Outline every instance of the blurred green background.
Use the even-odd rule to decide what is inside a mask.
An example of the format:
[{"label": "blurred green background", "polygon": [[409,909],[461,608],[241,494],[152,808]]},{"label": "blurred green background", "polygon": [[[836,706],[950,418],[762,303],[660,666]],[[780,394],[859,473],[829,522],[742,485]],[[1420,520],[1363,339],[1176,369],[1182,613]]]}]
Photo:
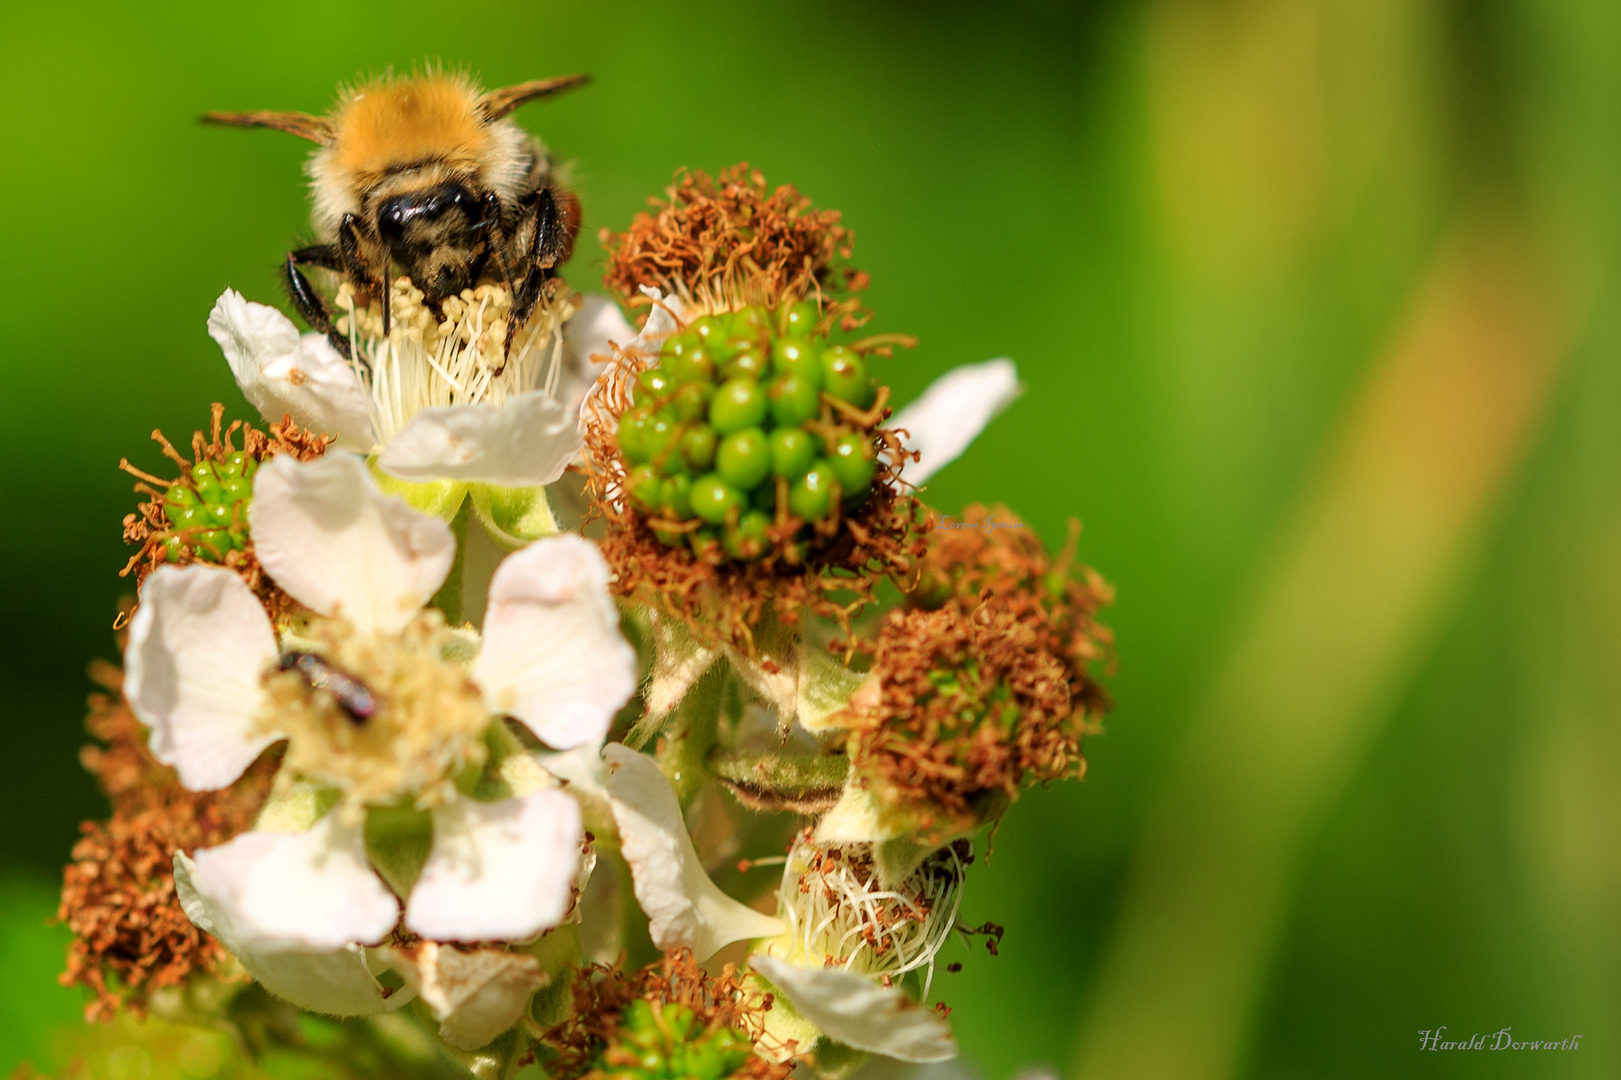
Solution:
[{"label": "blurred green background", "polygon": [[[917,333],[922,344],[886,369],[902,402],[949,366],[1001,354],[1017,359],[1030,392],[929,489],[937,507],[1004,500],[1056,544],[1070,514],[1084,518],[1083,556],[1119,586],[1117,709],[1089,750],[1089,777],[1021,799],[971,880],[964,918],[1007,925],[1001,957],[963,951],[964,972],[939,976],[970,1067],[995,1080],[1041,1065],[1071,1077],[1614,1076],[1621,1072],[1621,315],[1617,302],[1621,175],[1621,5],[1603,0],[1130,0],[603,3],[7,4],[0,44],[5,259],[0,259],[0,442],[17,513],[0,535],[5,623],[0,772],[0,1072],[25,1059],[60,1069],[79,997],[55,986],[64,935],[43,924],[78,820],[103,813],[76,759],[88,659],[110,655],[129,487],[118,457],[153,466],[152,427],[184,437],[219,399],[248,416],[203,321],[224,286],[279,304],[275,263],[306,226],[300,144],[286,136],[199,128],[204,109],[325,109],[339,80],[429,57],[472,68],[490,85],[584,69],[593,87],[518,115],[576,167],[589,234],[568,275],[589,288],[601,273],[596,229],[621,226],[677,169],[748,161],[847,215],[880,329]],[[1449,1037],[1582,1038],[1579,1051],[1422,1051],[1417,1033],[1444,1025]]]}]

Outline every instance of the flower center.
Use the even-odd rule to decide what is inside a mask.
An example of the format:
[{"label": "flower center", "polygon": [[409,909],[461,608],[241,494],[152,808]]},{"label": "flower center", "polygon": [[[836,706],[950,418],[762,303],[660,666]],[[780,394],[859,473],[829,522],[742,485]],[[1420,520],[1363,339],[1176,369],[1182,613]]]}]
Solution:
[{"label": "flower center", "polygon": [[316,619],[294,641],[285,642],[281,663],[263,676],[268,701],[257,721],[260,730],[287,732],[289,741],[285,764],[296,776],[339,789],[350,810],[412,798],[421,807],[441,804],[452,792],[456,773],[483,763],[487,750],[482,736],[492,720],[461,656],[469,651],[465,642],[447,627],[440,612],[425,610],[398,635],[364,635],[343,619]]},{"label": "flower center", "polygon": [[896,889],[883,889],[878,881],[869,844],[819,845],[801,835],[789,855],[778,895],[781,916],[789,925],[787,940],[789,962],[834,966],[858,973],[894,977],[932,964],[955,924],[966,866],[955,844],[936,851]]},{"label": "flower center", "polygon": [[372,424],[380,442],[390,440],[421,408],[483,403],[499,405],[511,397],[540,389],[555,395],[563,364],[562,326],[578,307],[577,297],[568,289],[543,297],[514,338],[510,353],[504,351],[513,296],[505,284],[485,284],[448,298],[440,306],[443,322],[408,277],[397,277],[390,289],[390,330],[385,337],[380,303],[357,307],[352,284],[342,284],[334,300],[338,310],[349,312],[338,320],[339,331],[349,335],[354,367],[368,393]]}]

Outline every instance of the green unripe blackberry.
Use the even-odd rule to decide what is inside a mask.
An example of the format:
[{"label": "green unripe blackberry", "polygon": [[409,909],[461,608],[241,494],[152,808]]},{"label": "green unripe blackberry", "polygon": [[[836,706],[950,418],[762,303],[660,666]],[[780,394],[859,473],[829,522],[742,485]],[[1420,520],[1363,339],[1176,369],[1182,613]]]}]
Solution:
[{"label": "green unripe blackberry", "polygon": [[818,451],[817,440],[812,434],[798,427],[782,427],[771,432],[772,471],[775,475],[792,480],[804,474],[814,462]]},{"label": "green unripe blackberry", "polygon": [[637,398],[643,401],[652,402],[660,401],[673,385],[668,372],[658,367],[642,370],[637,376],[638,389]]},{"label": "green unripe blackberry", "polygon": [[690,495],[692,482],[691,477],[684,475],[674,475],[663,480],[660,487],[659,504],[666,516],[681,520],[690,519],[693,515]]},{"label": "green unripe blackberry", "polygon": [[692,382],[681,386],[676,390],[670,402],[670,409],[678,421],[690,422],[703,420],[707,416],[710,400],[714,392],[714,387],[707,382]]},{"label": "green unripe blackberry", "polygon": [[764,554],[769,545],[768,531],[772,520],[764,511],[751,510],[741,516],[737,526],[724,529],[722,542],[725,550],[735,558],[750,559],[757,558]]},{"label": "green unripe blackberry", "polygon": [[774,369],[780,373],[796,372],[806,376],[820,388],[821,379],[820,350],[809,341],[799,338],[780,338],[772,344],[772,358]]},{"label": "green unripe blackberry", "polygon": [[719,388],[711,401],[709,416],[711,425],[723,436],[747,428],[760,426],[766,417],[768,402],[765,390],[753,379],[740,378],[728,381]]},{"label": "green unripe blackberry", "polygon": [[662,462],[672,448],[671,444],[676,435],[676,424],[672,417],[660,412],[647,419],[642,428],[642,444],[647,461],[657,464]]},{"label": "green unripe blackberry", "polygon": [[832,508],[833,488],[837,485],[831,464],[824,459],[816,461],[810,469],[790,486],[788,499],[790,511],[797,517],[809,522],[819,521],[826,517]]},{"label": "green unripe blackberry", "polygon": [[176,483],[167,489],[163,499],[165,511],[174,522],[176,512],[197,507],[200,503],[199,496],[190,488],[180,483]]},{"label": "green unripe blackberry", "polygon": [[823,352],[821,359],[823,374],[823,389],[828,393],[859,408],[867,408],[873,400],[873,390],[864,361],[858,354],[844,346],[835,346]]},{"label": "green unripe blackberry", "polygon": [[820,319],[820,313],[816,304],[808,301],[801,301],[790,305],[783,314],[781,324],[784,336],[794,335],[807,338],[813,333]]},{"label": "green unripe blackberry", "polygon": [[772,455],[770,443],[764,431],[759,428],[748,428],[726,436],[717,450],[715,468],[717,473],[730,484],[742,491],[750,491],[771,473]]},{"label": "green unripe blackberry", "polygon": [[718,437],[714,429],[706,426],[689,428],[683,435],[680,444],[680,453],[690,468],[695,472],[706,472],[712,468],[715,458],[718,445]]},{"label": "green unripe blackberry", "polygon": [[819,415],[821,406],[817,387],[814,380],[800,373],[790,372],[780,376],[771,383],[767,392],[773,418],[780,428],[794,428]]},{"label": "green unripe blackberry", "polygon": [[711,348],[730,336],[730,319],[724,315],[713,315],[698,318],[686,328],[685,333],[693,336],[706,347]]},{"label": "green unripe blackberry", "polygon": [[208,530],[195,534],[191,538],[198,554],[216,561],[222,561],[227,553],[240,544],[233,544],[231,534],[222,528],[217,530]]},{"label": "green unripe blackberry", "polygon": [[192,467],[191,474],[195,488],[200,498],[205,502],[213,502],[221,497],[221,492],[213,465],[206,461],[201,461]]},{"label": "green unripe blackberry", "polygon": [[694,349],[701,348],[703,341],[696,333],[688,332],[681,332],[666,338],[661,347],[660,352],[664,360],[681,358]]},{"label": "green unripe blackberry", "polygon": [[747,343],[744,347],[735,352],[721,369],[721,377],[726,379],[747,378],[755,380],[763,380],[770,372],[770,362],[765,350],[757,344]]},{"label": "green unripe blackberry", "polygon": [[617,437],[621,453],[627,463],[633,465],[646,462],[651,456],[646,447],[646,428],[653,415],[653,408],[649,403],[628,408],[620,418]]},{"label": "green unripe blackberry", "polygon": [[625,485],[627,493],[640,510],[651,515],[657,512],[660,502],[662,481],[654,466],[644,464],[636,467],[628,474]]},{"label": "green unripe blackberry", "polygon": [[869,437],[854,433],[848,433],[836,439],[828,449],[828,462],[846,498],[863,495],[871,486],[877,467],[876,452]]},{"label": "green unripe blackberry", "polygon": [[731,336],[757,340],[765,338],[773,332],[773,321],[769,313],[763,308],[756,306],[748,306],[731,313]]},{"label": "green unripe blackberry", "polygon": [[710,524],[717,525],[725,523],[729,515],[740,511],[744,503],[743,493],[716,473],[708,473],[693,481],[690,490],[690,497],[693,513],[700,519]]}]

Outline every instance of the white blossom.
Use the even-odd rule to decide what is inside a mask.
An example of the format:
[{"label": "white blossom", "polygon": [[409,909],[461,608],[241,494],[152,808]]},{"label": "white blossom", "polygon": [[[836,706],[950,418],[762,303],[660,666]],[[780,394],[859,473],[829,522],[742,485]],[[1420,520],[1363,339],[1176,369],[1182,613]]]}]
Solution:
[{"label": "white blossom", "polygon": [[[576,535],[539,540],[505,559],[491,583],[491,614],[476,658],[453,655],[471,632],[442,630],[420,609],[445,580],[455,548],[447,525],[379,492],[359,458],[334,452],[307,464],[278,456],[258,471],[250,519],[255,547],[276,584],[313,612],[309,624],[275,628],[234,572],[202,564],[160,567],[147,581],[126,650],[130,705],[150,729],[154,752],[176,767],[188,787],[228,785],[272,740],[290,738],[285,766],[307,761],[311,782],[333,789],[338,807],[294,833],[251,832],[177,862],[177,881],[188,916],[216,933],[274,993],[330,1014],[378,1011],[385,1001],[347,958],[352,944],[378,944],[395,926],[404,899],[403,926],[432,940],[522,940],[558,923],[568,911],[583,839],[578,805],[540,770],[502,770],[503,778],[542,777],[513,785],[505,801],[481,802],[460,793],[448,774],[482,748],[482,729],[510,715],[556,749],[600,743],[614,714],[635,688],[635,660],[606,592],[607,570],[594,546]],[[335,743],[279,705],[272,688],[293,677],[276,669],[283,650],[321,640],[342,642],[367,656],[393,657],[413,636],[452,645],[399,675],[414,693],[443,692],[446,709],[420,708],[397,722],[404,733],[375,747],[364,741],[381,719],[350,718],[333,726]],[[360,829],[368,807],[385,796],[415,801],[432,812],[434,843],[413,889],[397,899],[369,865]],[[380,674],[371,688],[388,710],[391,684]],[[472,719],[464,732],[447,726],[459,710]]]}]

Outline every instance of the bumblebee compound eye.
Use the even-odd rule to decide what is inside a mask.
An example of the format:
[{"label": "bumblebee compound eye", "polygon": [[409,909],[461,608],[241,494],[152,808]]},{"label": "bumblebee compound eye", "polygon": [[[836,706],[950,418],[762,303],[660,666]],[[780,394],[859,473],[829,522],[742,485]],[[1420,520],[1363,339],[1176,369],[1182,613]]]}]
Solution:
[{"label": "bumblebee compound eye", "polygon": [[437,221],[453,210],[458,210],[471,222],[480,216],[477,200],[462,184],[450,182],[429,189],[392,196],[379,205],[377,213],[377,230],[386,241],[393,242],[402,240],[413,226]]}]

